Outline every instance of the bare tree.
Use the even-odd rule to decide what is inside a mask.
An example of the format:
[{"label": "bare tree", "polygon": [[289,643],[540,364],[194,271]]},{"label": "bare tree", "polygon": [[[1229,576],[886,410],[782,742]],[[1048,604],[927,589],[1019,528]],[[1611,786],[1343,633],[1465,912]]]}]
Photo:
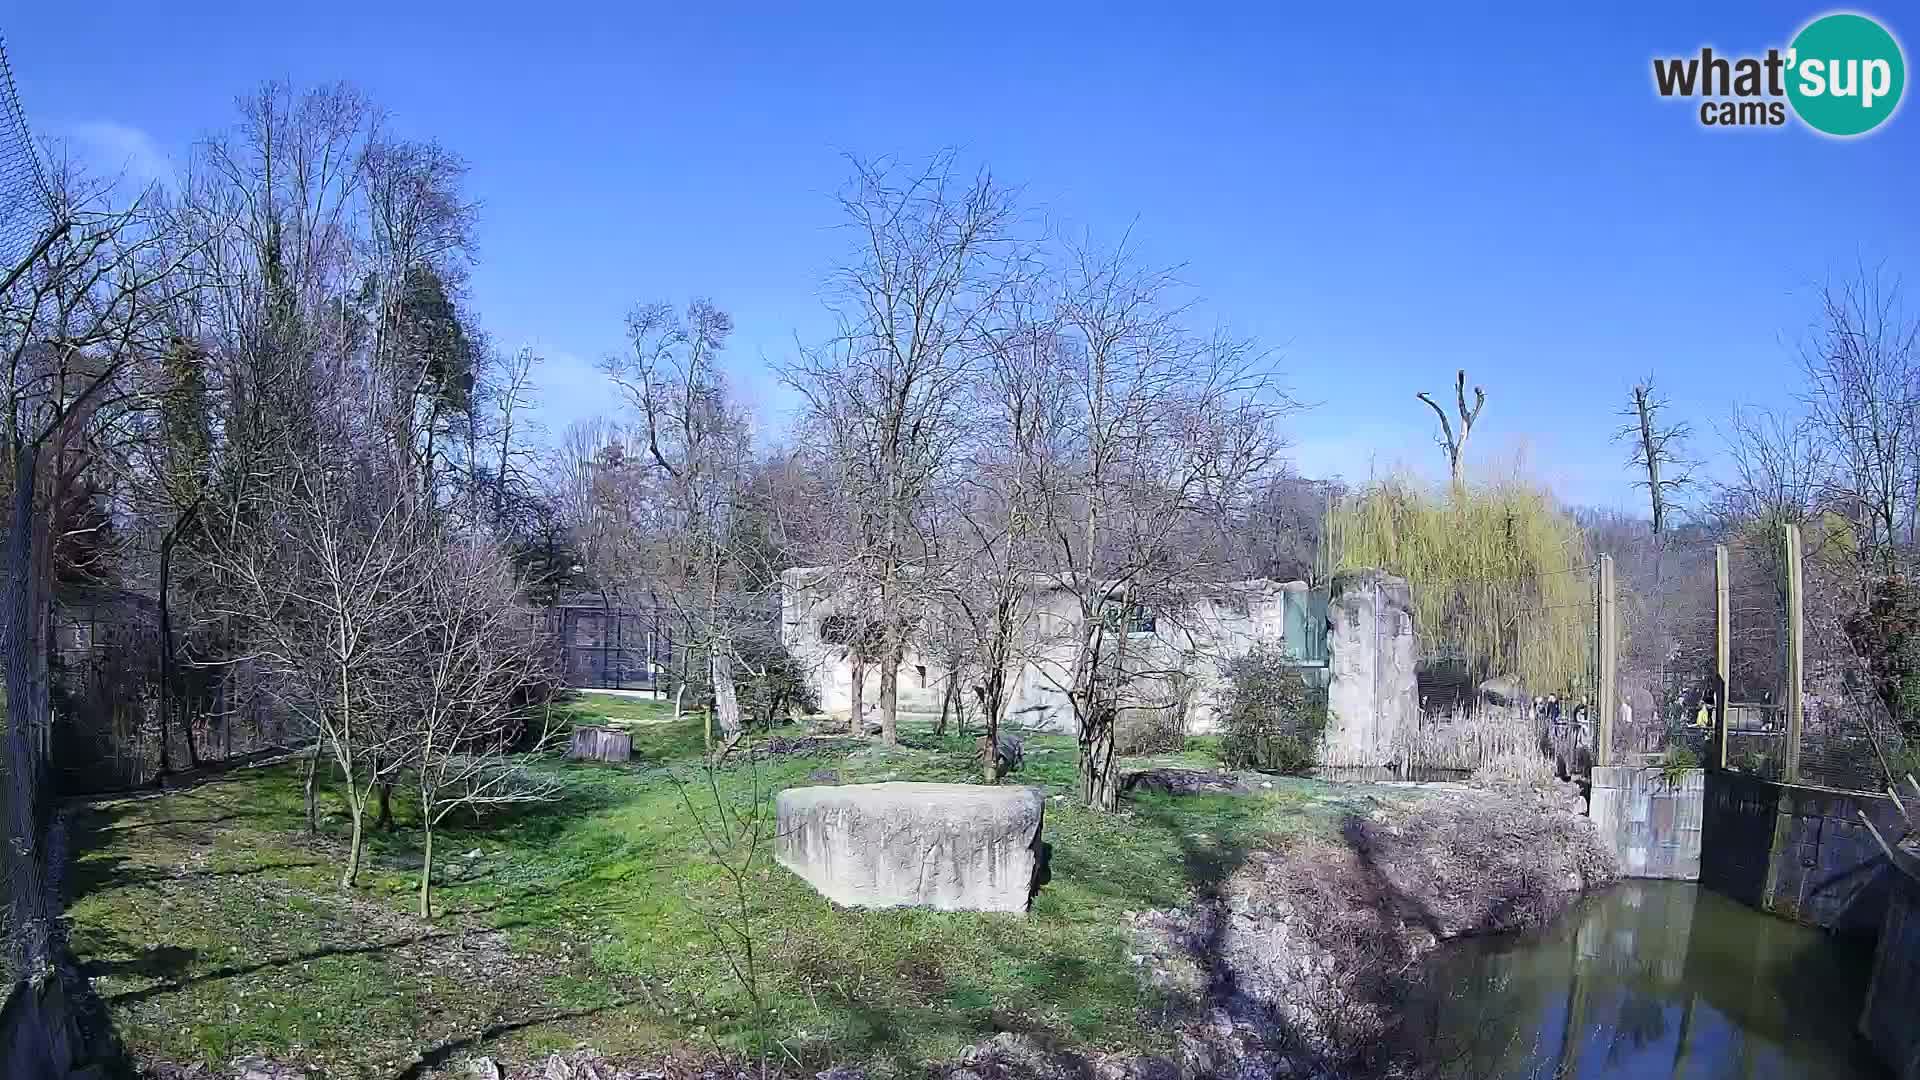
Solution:
[{"label": "bare tree", "polygon": [[1912,545],[1920,512],[1920,321],[1904,315],[1897,282],[1864,270],[1851,281],[1827,287],[1821,294],[1822,319],[1802,346],[1801,359],[1807,382],[1803,396],[1812,430],[1823,438],[1832,472],[1828,480],[1834,495],[1858,518],[1861,561],[1892,573],[1902,527]]},{"label": "bare tree", "polygon": [[213,554],[233,588],[228,615],[241,622],[258,654],[283,684],[282,699],[305,718],[338,770],[352,828],[340,882],[343,888],[356,883],[369,806],[381,784],[390,783],[407,760],[406,725],[397,723],[376,676],[419,661],[418,641],[427,629],[413,617],[431,579],[419,570],[431,552],[432,534],[404,509],[409,500],[391,488],[383,492],[356,485],[339,470],[309,464],[269,497],[256,501],[245,518],[221,523],[226,541]]},{"label": "bare tree", "polygon": [[1416,393],[1416,397],[1427,404],[1437,416],[1441,429],[1436,441],[1447,457],[1450,480],[1456,490],[1464,484],[1464,453],[1469,435],[1484,406],[1485,398],[1484,389],[1474,386],[1474,402],[1470,410],[1466,398],[1466,371],[1459,369],[1456,379],[1456,405],[1459,422],[1457,435],[1445,409],[1425,392]]},{"label": "bare tree", "polygon": [[1138,268],[1124,248],[1112,253],[1083,248],[1070,251],[1057,302],[1060,341],[1053,367],[1065,381],[1065,424],[1034,450],[1047,546],[1044,586],[1068,600],[1072,616],[1046,654],[1054,683],[1066,692],[1078,725],[1083,800],[1105,810],[1118,805],[1114,726],[1128,683],[1152,674],[1139,669],[1133,633],[1151,623],[1157,605],[1171,616],[1187,586],[1211,576],[1224,560],[1216,524],[1242,510],[1255,482],[1269,474],[1280,446],[1276,423],[1295,405],[1272,384],[1267,356],[1246,340],[1185,330],[1171,271]]},{"label": "bare tree", "polygon": [[[830,577],[842,591],[870,609],[878,656],[881,740],[897,744],[898,676],[907,638],[932,577],[917,539],[937,477],[960,436],[965,389],[1005,292],[1017,278],[1023,253],[1013,237],[1016,214],[1013,193],[984,173],[965,179],[948,151],[918,169],[854,160],[854,177],[839,201],[855,243],[854,256],[833,274],[828,287],[839,333],[826,347],[807,352],[783,374],[806,403],[811,429],[821,440],[846,496],[845,542],[830,563]],[[857,648],[857,665],[869,658]]]},{"label": "bare tree", "polygon": [[1647,490],[1651,517],[1651,580],[1629,581],[1636,610],[1629,615],[1631,650],[1653,689],[1649,692],[1662,704],[1671,690],[1668,674],[1669,662],[1675,650],[1676,599],[1665,585],[1668,527],[1677,499],[1693,487],[1692,462],[1686,454],[1686,444],[1692,427],[1684,421],[1669,422],[1663,417],[1670,407],[1649,376],[1631,388],[1626,407],[1620,412],[1626,422],[1614,433],[1613,440],[1631,445],[1628,464],[1641,474],[1634,484]]},{"label": "bare tree", "polygon": [[756,617],[747,598],[768,593],[774,575],[737,543],[748,466],[752,463],[751,426],[745,413],[734,405],[718,360],[733,326],[729,316],[706,300],[695,300],[682,315],[666,304],[643,305],[629,316],[630,352],[607,360],[603,367],[639,415],[649,467],[655,474],[658,507],[653,519],[646,568],[689,630],[687,640],[705,659],[718,723],[728,747],[741,737],[742,726],[734,675],[740,619]]},{"label": "bare tree", "polygon": [[1686,454],[1685,444],[1691,435],[1691,425],[1684,421],[1668,422],[1662,419],[1670,404],[1657,391],[1650,375],[1630,389],[1628,404],[1621,414],[1628,421],[1613,434],[1616,442],[1626,441],[1632,447],[1627,464],[1645,475],[1634,483],[1648,492],[1652,530],[1656,539],[1664,536],[1676,500],[1693,486],[1693,462]]},{"label": "bare tree", "polygon": [[275,738],[312,739],[308,762],[308,825],[318,827],[313,795],[323,739],[317,730],[287,732],[267,671],[253,663],[243,624],[232,614],[248,601],[245,583],[227,579],[223,568],[252,559],[239,550],[249,537],[272,543],[269,534],[241,529],[264,506],[285,495],[283,477],[347,449],[367,431],[366,326],[348,302],[366,280],[364,152],[381,125],[380,112],[353,88],[335,84],[303,91],[270,82],[238,100],[238,122],[199,145],[169,212],[173,231],[189,255],[185,271],[200,285],[195,303],[175,312],[172,329],[201,362],[211,437],[197,508],[185,489],[163,499],[177,524],[169,561],[178,565],[178,597],[168,588],[169,637],[178,637],[181,669],[214,675],[220,723],[230,736],[235,715],[276,716]]},{"label": "bare tree", "polygon": [[[417,913],[424,919],[432,916],[431,889],[435,828],[453,813],[550,800],[558,789],[553,780],[530,773],[513,753],[519,743],[537,751],[550,743],[553,730],[544,722],[544,702],[537,699],[547,684],[544,656],[529,629],[511,563],[490,543],[443,536],[422,547],[416,569],[426,577],[412,616],[420,625],[412,649],[391,654],[403,663],[375,676],[385,706],[396,713],[393,723],[403,731],[398,757],[412,773],[420,807],[423,841]],[[540,713],[542,726],[535,739],[524,740],[522,728]]]},{"label": "bare tree", "polygon": [[1043,478],[1058,449],[1058,436],[1070,426],[1071,385],[1057,373],[1064,341],[1054,314],[1035,291],[1011,290],[1004,320],[990,335],[986,354],[975,376],[960,469],[943,489],[952,538],[931,562],[942,574],[935,608],[958,618],[960,635],[950,647],[949,700],[956,697],[963,667],[979,672],[978,709],[984,728],[984,778],[990,784],[999,779],[994,752],[1008,703],[1009,680],[1024,661],[1040,568],[1048,565],[1041,547],[1047,543]]}]

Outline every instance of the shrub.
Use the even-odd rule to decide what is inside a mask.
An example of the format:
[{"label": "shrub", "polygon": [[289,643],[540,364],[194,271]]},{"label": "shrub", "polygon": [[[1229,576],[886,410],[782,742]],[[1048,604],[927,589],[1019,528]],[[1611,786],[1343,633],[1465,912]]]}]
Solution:
[{"label": "shrub", "polygon": [[1677,787],[1684,779],[1687,772],[1700,768],[1700,759],[1691,747],[1684,745],[1668,746],[1658,765],[1662,778],[1669,787]]},{"label": "shrub", "polygon": [[1222,704],[1221,758],[1229,767],[1288,773],[1306,772],[1314,766],[1318,745],[1327,723],[1327,702],[1325,689],[1311,684],[1289,658],[1277,648],[1262,644],[1226,664],[1227,689]]},{"label": "shrub", "polygon": [[1121,755],[1129,756],[1177,752],[1184,749],[1186,736],[1183,702],[1169,705],[1126,706],[1117,710],[1114,729],[1115,752]]},{"label": "shrub", "polygon": [[1865,659],[1874,691],[1892,716],[1899,718],[1908,738],[1920,737],[1920,680],[1920,591],[1906,577],[1895,575],[1873,581],[1869,587],[1869,602],[1866,610],[1855,612],[1846,619],[1845,630],[1856,652]]},{"label": "shrub", "polygon": [[740,662],[736,667],[736,691],[744,722],[757,727],[770,728],[786,720],[790,712],[808,714],[820,711],[818,698],[799,661],[781,641],[768,638],[756,637],[739,642],[735,650]]},{"label": "shrub", "polygon": [[1894,745],[1887,749],[1887,766],[1890,773],[1889,782],[1903,792],[1903,799],[1907,789],[1904,785],[1905,777],[1912,776],[1920,779],[1920,739],[1909,739]]}]

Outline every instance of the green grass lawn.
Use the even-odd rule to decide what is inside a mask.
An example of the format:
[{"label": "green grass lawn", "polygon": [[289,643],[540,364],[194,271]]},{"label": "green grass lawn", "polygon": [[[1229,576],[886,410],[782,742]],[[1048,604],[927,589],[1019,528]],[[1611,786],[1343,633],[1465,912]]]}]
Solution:
[{"label": "green grass lawn", "polygon": [[[148,1057],[221,1066],[244,1053],[315,1064],[333,1076],[413,1076],[481,1052],[512,1060],[584,1042],[610,1055],[752,1045],[760,1031],[808,1067],[849,1060],[911,1068],[949,1055],[997,1030],[1040,1030],[1068,1042],[1113,1049],[1155,1049],[1168,1036],[1151,1021],[1161,1004],[1129,958],[1128,913],[1180,904],[1266,836],[1327,828],[1378,791],[1278,778],[1249,796],[1142,797],[1107,816],[1049,797],[1045,835],[1053,846],[1053,877],[1027,915],[837,910],[765,856],[749,865],[746,890],[736,890],[702,837],[723,807],[730,820],[825,769],[842,781],[975,779],[971,740],[909,728],[898,752],[850,740],[805,755],[735,756],[706,786],[700,718],[666,723],[671,703],[589,696],[574,706],[576,718],[631,722],[636,760],[625,766],[540,761],[560,783],[559,800],[439,832],[435,921],[411,915],[420,841],[411,805],[397,799],[395,830],[375,835],[360,889],[335,887],[346,822],[337,798],[324,792],[321,835],[306,835],[296,766],[243,770],[186,791],[99,803],[77,822],[79,857],[72,873],[74,939],[131,1046]],[[1070,736],[1030,736],[1019,782],[1071,796],[1076,753]],[[746,952],[729,932],[745,912],[758,1010],[738,977]],[[1212,765],[1210,745],[1196,744],[1157,763]]]}]

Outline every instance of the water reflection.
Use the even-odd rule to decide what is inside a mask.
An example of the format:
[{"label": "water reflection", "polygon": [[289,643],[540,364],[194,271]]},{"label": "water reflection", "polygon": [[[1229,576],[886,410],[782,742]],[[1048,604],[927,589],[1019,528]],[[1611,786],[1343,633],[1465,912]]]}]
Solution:
[{"label": "water reflection", "polygon": [[1591,899],[1541,934],[1473,940],[1450,946],[1435,959],[1404,1020],[1407,1050],[1453,1077],[1585,1077],[1820,1078],[1881,1077],[1885,1075],[1854,1031],[1871,968],[1871,944],[1840,939],[1762,915],[1694,885],[1631,881]]}]

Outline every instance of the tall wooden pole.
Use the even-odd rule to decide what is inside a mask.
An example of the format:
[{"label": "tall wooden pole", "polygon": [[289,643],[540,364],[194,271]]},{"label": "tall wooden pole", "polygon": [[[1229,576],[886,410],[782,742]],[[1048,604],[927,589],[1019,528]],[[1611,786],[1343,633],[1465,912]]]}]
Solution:
[{"label": "tall wooden pole", "polygon": [[1597,709],[1594,752],[1596,766],[1612,765],[1613,732],[1617,705],[1617,650],[1614,564],[1611,556],[1602,554],[1599,559],[1597,630],[1598,634]]},{"label": "tall wooden pole", "polygon": [[1717,737],[1717,746],[1714,752],[1717,767],[1724,769],[1728,766],[1728,748],[1730,741],[1728,726],[1728,704],[1730,693],[1730,587],[1729,552],[1726,545],[1717,545],[1715,551],[1716,615],[1716,686],[1717,694],[1715,722]]},{"label": "tall wooden pole", "polygon": [[1798,525],[1790,523],[1784,526],[1788,645],[1786,698],[1787,726],[1784,773],[1787,783],[1796,783],[1800,780],[1801,748],[1804,719],[1804,608],[1801,534]]}]

